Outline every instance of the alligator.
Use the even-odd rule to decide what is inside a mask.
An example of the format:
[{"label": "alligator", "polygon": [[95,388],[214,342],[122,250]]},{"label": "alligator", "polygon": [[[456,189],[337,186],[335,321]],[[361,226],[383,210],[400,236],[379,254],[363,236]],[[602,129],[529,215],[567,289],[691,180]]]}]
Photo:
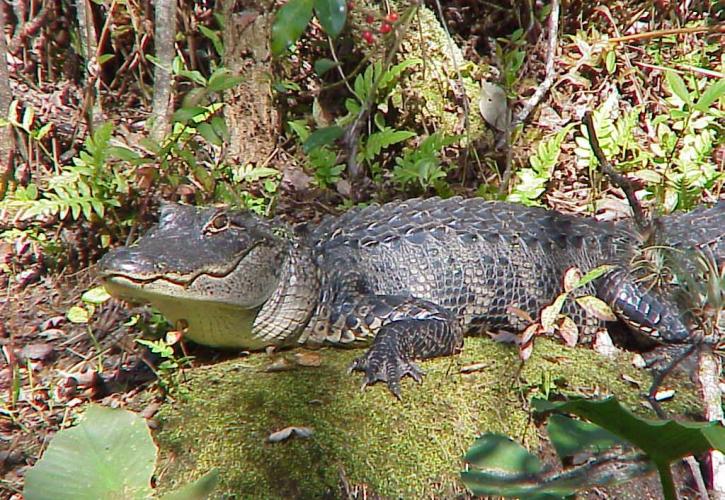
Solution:
[{"label": "alligator", "polygon": [[[652,290],[639,282],[633,265],[646,239],[630,220],[611,222],[503,202],[455,197],[400,201],[354,209],[314,225],[291,226],[259,216],[250,211],[168,204],[162,205],[159,223],[132,245],[113,249],[99,263],[100,276],[111,295],[134,302],[151,303],[171,321],[186,328],[186,339],[209,346],[250,350],[304,344],[371,345],[350,369],[364,371],[363,387],[381,380],[400,398],[400,379],[407,375],[420,382],[422,373],[413,360],[454,354],[462,348],[464,335],[489,330],[521,330],[528,325],[521,311],[534,318],[562,292],[562,276],[573,266],[585,273],[606,264],[611,271],[585,286],[583,292],[601,298],[626,325],[662,344],[689,345],[696,341],[697,334],[682,310],[667,293]],[[654,244],[682,251],[700,249],[725,262],[725,201],[711,207],[663,217],[654,223]],[[589,341],[604,321],[591,316],[570,300],[562,310],[580,326],[583,341]]]}]

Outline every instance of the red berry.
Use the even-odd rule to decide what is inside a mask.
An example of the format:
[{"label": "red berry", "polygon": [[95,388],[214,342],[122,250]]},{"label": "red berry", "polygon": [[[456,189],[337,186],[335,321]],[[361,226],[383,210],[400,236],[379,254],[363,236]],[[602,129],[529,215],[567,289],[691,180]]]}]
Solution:
[{"label": "red berry", "polygon": [[367,30],[362,32],[362,36],[363,40],[369,44],[373,43],[375,39],[374,35],[369,31],[368,32]]},{"label": "red berry", "polygon": [[347,7],[348,11],[350,11],[354,10],[355,6],[355,3],[353,1],[349,1],[348,3],[347,1]]},{"label": "red berry", "polygon": [[399,16],[397,12],[390,12],[387,17],[387,21],[391,23],[395,23],[399,18]]},{"label": "red berry", "polygon": [[373,15],[371,14],[367,14],[365,18],[365,22],[368,24],[372,24],[373,23],[375,19]]},{"label": "red berry", "polygon": [[392,26],[386,22],[383,22],[380,28],[380,33],[385,34],[386,34],[392,31]]}]

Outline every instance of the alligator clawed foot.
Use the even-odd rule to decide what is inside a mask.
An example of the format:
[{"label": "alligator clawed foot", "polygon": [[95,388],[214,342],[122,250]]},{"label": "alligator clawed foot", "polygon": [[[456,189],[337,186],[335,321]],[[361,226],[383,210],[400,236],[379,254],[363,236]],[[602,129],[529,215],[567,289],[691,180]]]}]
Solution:
[{"label": "alligator clawed foot", "polygon": [[353,362],[348,371],[350,373],[353,371],[361,371],[365,372],[361,388],[362,391],[368,386],[380,381],[387,383],[389,389],[398,400],[402,399],[401,392],[400,381],[403,377],[408,376],[412,377],[416,382],[420,383],[425,372],[411,362],[392,355],[384,356],[380,356],[374,351],[370,351],[365,355],[358,358]]}]

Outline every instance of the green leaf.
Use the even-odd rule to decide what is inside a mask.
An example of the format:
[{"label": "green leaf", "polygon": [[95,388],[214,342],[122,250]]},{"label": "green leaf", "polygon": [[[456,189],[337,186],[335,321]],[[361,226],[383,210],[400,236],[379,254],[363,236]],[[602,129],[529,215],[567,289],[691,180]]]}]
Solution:
[{"label": "green leaf", "polygon": [[232,75],[230,71],[226,69],[218,69],[210,76],[207,87],[211,91],[218,92],[233,88],[243,81],[243,77]]},{"label": "green leaf", "polygon": [[220,56],[224,56],[224,48],[222,40],[217,31],[211,29],[203,25],[198,25],[199,31],[212,42],[216,52]]},{"label": "green leaf", "polygon": [[574,289],[582,287],[597,279],[607,273],[613,270],[617,266],[606,264],[597,267],[593,269],[588,272],[574,285]]},{"label": "green leaf", "polygon": [[314,0],[314,8],[316,16],[325,32],[332,38],[336,38],[340,33],[344,27],[346,21],[347,11],[347,4],[346,0]]},{"label": "green leaf", "polygon": [[161,500],[198,500],[208,498],[213,490],[219,482],[219,476],[218,469],[214,468],[195,481],[179,489],[161,497]]},{"label": "green leaf", "polygon": [[111,298],[111,297],[103,286],[98,286],[88,290],[81,295],[81,300],[87,303],[96,304],[101,304],[105,302]]},{"label": "green leaf", "polygon": [[546,428],[552,444],[555,448],[559,457],[563,460],[576,454],[585,451],[603,452],[615,445],[628,443],[613,434],[597,425],[577,420],[561,415],[555,414],[550,417]]},{"label": "green leaf", "polygon": [[708,86],[707,88],[700,97],[694,107],[697,110],[706,113],[711,105],[725,94],[725,77]]},{"label": "green leaf", "polygon": [[326,58],[322,58],[315,61],[313,67],[314,65],[314,70],[317,75],[320,76],[324,75],[326,72],[333,68],[337,67],[341,64],[334,61]]},{"label": "green leaf", "polygon": [[99,56],[97,61],[100,66],[113,59],[116,56],[113,54],[103,54]]},{"label": "green leaf", "polygon": [[605,59],[605,65],[608,73],[613,74],[616,69],[616,54],[614,50],[611,50],[607,52]]},{"label": "green leaf", "polygon": [[272,28],[272,33],[271,50],[274,55],[280,55],[296,42],[304,31],[309,23],[312,17],[313,0],[289,0],[289,2],[279,9],[275,17]]},{"label": "green leaf", "polygon": [[202,137],[208,142],[213,145],[220,146],[222,142],[220,138],[216,133],[214,129],[210,123],[205,122],[197,125],[197,130]]},{"label": "green leaf", "polygon": [[85,324],[89,322],[90,316],[89,312],[86,308],[79,306],[73,306],[67,311],[66,315],[69,321],[73,323],[80,324]]},{"label": "green leaf", "polygon": [[129,411],[90,405],[81,423],[75,427],[59,431],[40,460],[27,472],[24,493],[26,500],[53,499],[59,500],[72,499],[77,500],[107,498],[147,498],[153,493],[150,484],[157,452],[144,419]]},{"label": "green leaf", "polygon": [[672,70],[667,70],[665,74],[668,83],[672,92],[684,102],[689,105],[691,105],[692,101],[691,97],[683,80],[677,73]]},{"label": "green leaf", "polygon": [[532,455],[522,446],[507,436],[493,433],[486,433],[480,437],[476,441],[464,456],[464,460],[480,469],[486,469],[502,474],[518,476],[538,473],[542,469],[538,458]]},{"label": "green leaf", "polygon": [[303,150],[306,154],[319,147],[331,144],[344,134],[344,129],[338,126],[331,126],[329,127],[321,128],[314,131],[303,143]]},{"label": "green leaf", "polygon": [[717,422],[704,423],[680,422],[665,420],[644,419],[633,414],[613,397],[600,400],[575,399],[567,402],[554,403],[536,398],[532,402],[534,409],[539,412],[557,411],[575,414],[592,422],[637,446],[647,453],[654,461],[668,463],[688,455],[703,453],[713,448],[725,452],[725,429]]},{"label": "green leaf", "polygon": [[184,123],[195,118],[200,115],[207,112],[207,108],[196,106],[194,107],[187,107],[181,108],[174,112],[172,116],[172,122],[180,122]]},{"label": "green leaf", "polygon": [[140,155],[134,151],[128,148],[120,146],[109,146],[108,149],[108,156],[116,158],[125,161],[133,162],[142,159]]}]

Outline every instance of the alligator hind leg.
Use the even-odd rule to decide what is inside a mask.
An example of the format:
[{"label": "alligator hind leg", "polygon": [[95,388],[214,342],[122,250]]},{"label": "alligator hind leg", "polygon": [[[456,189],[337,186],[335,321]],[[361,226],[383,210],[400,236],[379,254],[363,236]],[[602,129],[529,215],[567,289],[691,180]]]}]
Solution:
[{"label": "alligator hind leg", "polygon": [[456,320],[426,319],[407,319],[388,323],[382,326],[368,352],[353,362],[350,371],[357,370],[365,372],[362,388],[381,380],[386,382],[392,393],[399,399],[401,398],[400,381],[407,374],[420,383],[423,373],[411,360],[424,359],[453,354],[462,346],[462,329]]}]

